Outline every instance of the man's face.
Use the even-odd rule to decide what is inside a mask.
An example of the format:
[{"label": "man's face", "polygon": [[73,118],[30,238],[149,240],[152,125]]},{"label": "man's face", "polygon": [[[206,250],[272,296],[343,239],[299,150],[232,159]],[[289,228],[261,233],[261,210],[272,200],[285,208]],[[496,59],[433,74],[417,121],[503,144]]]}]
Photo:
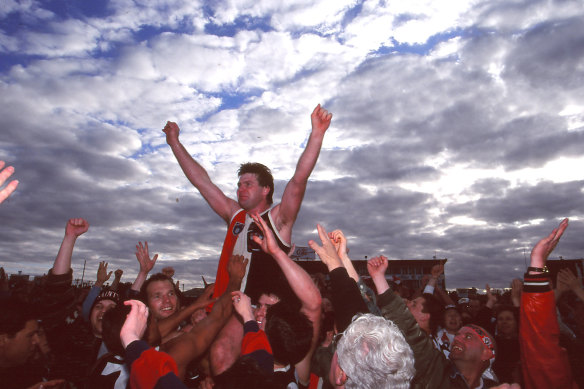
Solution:
[{"label": "man's face", "polygon": [[480,300],[476,299],[471,299],[469,302],[469,307],[470,313],[474,316],[478,313],[481,307],[481,305]]},{"label": "man's face", "polygon": [[462,327],[456,335],[452,343],[450,354],[450,358],[454,361],[460,360],[467,361],[473,361],[480,362],[489,359],[490,351],[485,345],[477,333],[468,327]]},{"label": "man's face", "polygon": [[14,337],[10,338],[3,334],[3,349],[5,356],[5,360],[9,361],[11,366],[20,366],[26,363],[29,358],[33,355],[39,342],[38,334],[39,328],[38,322],[35,320],[28,320],[23,329],[16,333]]},{"label": "man's face", "polygon": [[178,300],[173,286],[169,280],[161,280],[159,281],[154,281],[149,284],[147,288],[148,304],[150,311],[157,319],[163,319],[170,316],[178,310]]},{"label": "man's face", "polygon": [[451,333],[455,333],[459,330],[462,325],[462,319],[460,313],[455,309],[448,309],[444,314],[444,327],[447,331]]},{"label": "man's face", "polygon": [[257,207],[261,202],[265,200],[269,192],[269,187],[264,187],[260,186],[256,175],[252,173],[246,173],[241,175],[238,182],[237,196],[239,205],[246,210],[251,210]]},{"label": "man's face", "polygon": [[261,330],[265,330],[267,309],[271,306],[279,302],[280,300],[276,295],[272,294],[268,295],[262,294],[259,299],[256,307],[254,311],[254,315],[257,322]]},{"label": "man's face", "polygon": [[517,329],[517,323],[515,317],[511,311],[501,311],[497,316],[497,328],[500,334],[506,337],[511,337],[516,335]]},{"label": "man's face", "polygon": [[97,302],[94,306],[90,314],[90,321],[92,328],[93,333],[96,337],[101,338],[102,332],[102,319],[105,313],[109,310],[115,308],[117,304],[113,300],[105,299]]},{"label": "man's face", "polygon": [[414,317],[419,325],[424,322],[428,320],[429,314],[421,311],[424,309],[425,299],[420,296],[415,299],[411,300],[406,300],[406,305],[410,312]]}]

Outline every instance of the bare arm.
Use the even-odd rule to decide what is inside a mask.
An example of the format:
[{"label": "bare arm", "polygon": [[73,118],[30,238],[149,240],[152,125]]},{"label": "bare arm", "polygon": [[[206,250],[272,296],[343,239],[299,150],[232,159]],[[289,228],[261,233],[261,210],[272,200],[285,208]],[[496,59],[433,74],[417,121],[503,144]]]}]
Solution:
[{"label": "bare arm", "polygon": [[168,352],[175,360],[179,369],[179,377],[183,377],[185,372],[186,366],[194,359],[200,356],[206,351],[228,319],[233,312],[233,308],[231,292],[239,290],[245,271],[248,261],[241,256],[232,256],[228,262],[229,283],[227,289],[221,296],[214,305],[210,314],[202,320],[188,332],[179,337]]},{"label": "bare arm", "polygon": [[277,227],[279,231],[285,227],[291,229],[295,221],[301,205],[306,188],[308,179],[317,161],[321,148],[325,133],[329,126],[333,115],[319,105],[314,110],[311,115],[312,131],[306,147],[298,161],[294,175],[288,183],[284,191],[278,214],[276,218]]},{"label": "bare arm", "polygon": [[55,275],[59,275],[68,273],[71,267],[72,252],[77,238],[89,229],[89,224],[85,219],[79,218],[70,219],[67,223],[65,231],[65,235],[56,258],[53,265],[52,272]]},{"label": "bare arm", "polygon": [[[13,193],[16,189],[19,183],[16,179],[7,184],[4,188],[0,190],[0,204]],[[0,188],[4,184],[9,177],[14,173],[14,169],[11,165],[5,168],[4,169],[5,163],[4,161],[0,161]]]},{"label": "bare arm", "polygon": [[179,134],[180,130],[177,124],[169,121],[162,131],[166,134],[166,140],[184,173],[189,180],[198,190],[213,210],[224,220],[229,223],[232,216],[239,208],[238,203],[232,199],[228,198],[211,180],[205,169],[196,161],[192,157],[183,145],[179,142]]},{"label": "bare arm", "polygon": [[[285,252],[280,249],[272,232],[262,218],[257,214],[251,215],[254,221],[260,228],[264,237],[263,239],[257,236],[253,237],[254,241],[260,245],[263,251],[271,255],[278,264],[295,294],[301,302],[301,310],[313,324],[313,332],[311,348],[305,357],[300,362],[295,365],[299,379],[303,382],[308,382],[310,379],[310,363],[314,350],[316,349],[318,337],[320,332],[321,310],[322,299],[319,290],[312,280],[309,274],[289,257]],[[322,232],[327,240],[326,232]]]},{"label": "bare arm", "polygon": [[360,278],[353,265],[351,260],[348,256],[347,241],[342,231],[340,230],[336,230],[330,233],[329,232],[329,237],[335,246],[337,253],[348,273],[350,277],[358,283]]}]

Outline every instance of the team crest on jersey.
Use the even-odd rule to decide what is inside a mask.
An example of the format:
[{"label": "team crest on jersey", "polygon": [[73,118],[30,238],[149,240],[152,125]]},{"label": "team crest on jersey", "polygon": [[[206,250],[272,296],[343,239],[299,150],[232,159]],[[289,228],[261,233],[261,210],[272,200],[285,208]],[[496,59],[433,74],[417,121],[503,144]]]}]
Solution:
[{"label": "team crest on jersey", "polygon": [[237,235],[243,231],[245,225],[244,224],[240,222],[236,222],[233,227],[232,231],[233,235]]}]

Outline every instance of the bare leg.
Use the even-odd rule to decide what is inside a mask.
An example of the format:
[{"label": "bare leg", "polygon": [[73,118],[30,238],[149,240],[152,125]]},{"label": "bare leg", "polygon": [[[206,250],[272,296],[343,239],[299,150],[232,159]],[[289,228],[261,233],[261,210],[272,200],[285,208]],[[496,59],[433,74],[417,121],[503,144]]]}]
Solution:
[{"label": "bare leg", "polygon": [[210,347],[209,356],[210,369],[213,376],[220,374],[232,366],[239,356],[241,352],[241,345],[243,337],[243,325],[235,315],[232,315],[225,326],[223,327]]}]

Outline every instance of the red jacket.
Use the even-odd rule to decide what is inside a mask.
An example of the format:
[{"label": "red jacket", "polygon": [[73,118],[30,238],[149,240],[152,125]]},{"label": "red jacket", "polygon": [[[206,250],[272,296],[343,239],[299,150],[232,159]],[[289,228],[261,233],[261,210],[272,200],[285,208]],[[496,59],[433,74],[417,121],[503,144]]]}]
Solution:
[{"label": "red jacket", "polygon": [[560,333],[556,313],[555,297],[550,285],[550,281],[548,275],[530,275],[526,274],[520,308],[520,340],[522,367],[525,389],[536,389],[562,388],[577,389],[577,385],[573,378],[566,350],[560,347],[559,342]]}]

